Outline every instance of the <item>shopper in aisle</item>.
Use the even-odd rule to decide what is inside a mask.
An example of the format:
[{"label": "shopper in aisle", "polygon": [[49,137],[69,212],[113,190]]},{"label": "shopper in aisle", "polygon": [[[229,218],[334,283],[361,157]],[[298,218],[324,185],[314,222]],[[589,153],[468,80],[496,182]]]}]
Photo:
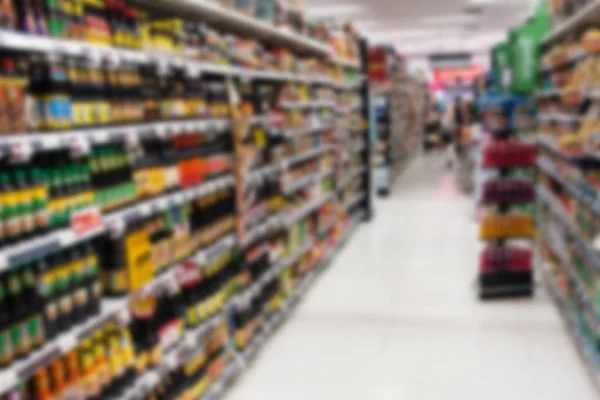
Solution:
[{"label": "shopper in aisle", "polygon": [[427,115],[427,120],[425,126],[425,131],[424,150],[427,151],[434,149],[438,149],[444,146],[444,141],[441,122],[443,113],[443,108],[439,103],[435,102],[429,108]]},{"label": "shopper in aisle", "polygon": [[464,102],[461,96],[456,96],[452,104],[448,109],[445,118],[445,128],[447,133],[450,146],[448,146],[447,153],[447,168],[452,169],[456,155],[460,154],[460,140],[462,131],[468,122],[469,120]]}]

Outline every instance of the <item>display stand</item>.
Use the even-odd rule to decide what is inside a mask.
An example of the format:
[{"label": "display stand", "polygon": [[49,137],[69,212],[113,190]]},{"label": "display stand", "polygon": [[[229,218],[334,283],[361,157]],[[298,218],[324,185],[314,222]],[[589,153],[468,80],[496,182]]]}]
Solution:
[{"label": "display stand", "polygon": [[482,300],[527,297],[533,296],[534,291],[534,279],[532,267],[532,252],[528,242],[533,238],[533,227],[532,216],[522,211],[518,208],[531,203],[535,200],[534,185],[530,178],[517,177],[515,170],[529,169],[535,165],[535,149],[532,145],[524,143],[514,136],[511,126],[511,107],[509,102],[501,102],[488,109],[486,117],[488,121],[486,129],[495,139],[485,146],[483,154],[483,168],[496,170],[495,178],[489,178],[483,183],[481,205],[487,207],[487,213],[480,221],[480,238],[488,243],[481,255],[479,271],[479,296]]}]

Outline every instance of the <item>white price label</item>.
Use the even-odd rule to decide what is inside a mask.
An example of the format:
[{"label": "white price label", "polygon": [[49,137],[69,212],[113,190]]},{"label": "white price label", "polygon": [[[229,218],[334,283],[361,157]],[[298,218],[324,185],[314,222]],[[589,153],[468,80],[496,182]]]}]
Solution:
[{"label": "white price label", "polygon": [[124,135],[126,147],[130,150],[136,149],[138,147],[139,141],[139,137],[136,132],[136,131],[132,129],[127,129],[129,130],[126,130]]},{"label": "white price label", "polygon": [[71,153],[74,157],[79,157],[90,154],[90,147],[91,147],[90,143],[86,138],[79,136],[72,136],[68,138],[67,143],[69,149]]},{"label": "white price label", "polygon": [[74,335],[66,334],[59,338],[58,345],[62,353],[66,353],[75,348],[78,342],[77,339]]},{"label": "white price label", "polygon": [[188,77],[191,78],[200,78],[202,71],[198,63],[192,62],[187,62],[185,66],[185,71]]},{"label": "white price label", "polygon": [[13,368],[12,370],[8,370],[4,371],[0,374],[0,393],[4,393],[11,389],[18,383],[19,379],[16,372]]},{"label": "white price label", "polygon": [[123,233],[125,228],[125,224],[123,220],[119,218],[114,218],[106,222],[106,228],[110,235],[110,236],[114,238],[122,236]]},{"label": "white price label", "polygon": [[30,159],[34,152],[31,143],[27,141],[23,141],[21,142],[15,142],[10,145],[10,156],[13,161],[22,162],[30,160]]}]

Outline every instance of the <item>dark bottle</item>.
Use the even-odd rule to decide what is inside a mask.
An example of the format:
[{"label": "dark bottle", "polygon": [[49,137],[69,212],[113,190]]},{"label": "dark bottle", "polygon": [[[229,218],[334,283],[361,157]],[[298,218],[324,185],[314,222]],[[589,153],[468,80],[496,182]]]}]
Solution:
[{"label": "dark bottle", "polygon": [[19,199],[18,204],[21,227],[21,237],[23,238],[33,236],[35,226],[34,222],[33,205],[33,195],[27,177],[26,169],[22,169],[18,168],[15,172],[14,176],[15,180],[15,187],[18,193],[18,197]]},{"label": "dark bottle", "polygon": [[6,243],[14,243],[18,241],[21,236],[21,222],[19,212],[19,196],[12,183],[10,172],[0,172],[0,186],[2,187],[3,199],[3,218],[5,222],[6,232]]},{"label": "dark bottle", "polygon": [[97,255],[90,242],[83,245],[83,252],[85,261],[84,272],[84,281],[88,295],[88,302],[87,313],[88,317],[99,314],[100,312],[100,305],[102,293],[102,287],[99,274],[98,261]]},{"label": "dark bottle", "polygon": [[30,0],[21,0],[16,3],[18,14],[18,29],[24,32],[29,33],[36,33],[35,15],[34,10],[32,4]]},{"label": "dark bottle", "polygon": [[53,257],[52,267],[56,275],[56,294],[58,298],[59,313],[58,316],[58,329],[60,333],[70,329],[73,323],[73,297],[70,285],[70,271],[68,261],[63,254],[59,253]]},{"label": "dark bottle", "polygon": [[23,288],[18,269],[15,268],[8,273],[8,282],[7,282],[9,297],[8,296],[11,313],[11,320],[10,337],[14,347],[16,357],[19,358],[23,357],[31,350],[31,343],[26,326],[26,311],[25,302],[23,298]]},{"label": "dark bottle", "polygon": [[36,283],[37,281],[33,265],[24,266],[22,273],[23,295],[23,300],[25,304],[26,324],[29,337],[33,348],[41,346],[45,342],[45,337],[43,321],[41,313],[42,304]]},{"label": "dark bottle", "polygon": [[[7,172],[0,172],[0,248],[7,243],[7,216],[9,204],[6,197],[10,196],[10,191],[7,191],[7,187],[11,186],[5,184],[9,181]],[[0,166],[0,168],[4,169],[4,166]]]},{"label": "dark bottle", "polygon": [[10,320],[11,322],[8,300],[3,281],[4,280],[0,280],[0,368],[6,367],[12,362],[14,355],[14,350],[10,336]]},{"label": "dark bottle", "polygon": [[41,258],[35,262],[35,268],[38,280],[39,293],[43,307],[43,312],[44,328],[47,340],[51,340],[57,335],[58,329],[58,320],[59,316],[58,305],[58,298],[56,295],[56,272],[50,268],[45,258]]},{"label": "dark bottle", "polygon": [[71,289],[73,293],[73,319],[74,323],[80,323],[85,320],[88,316],[87,312],[89,305],[88,303],[89,299],[87,288],[85,284],[85,257],[82,253],[79,248],[75,247],[69,252],[70,262]]},{"label": "dark bottle", "polygon": [[29,171],[31,175],[30,179],[32,186],[33,206],[32,204],[33,210],[34,221],[35,227],[34,234],[37,235],[41,234],[47,231],[49,224],[47,205],[48,198],[42,169],[36,166]]}]

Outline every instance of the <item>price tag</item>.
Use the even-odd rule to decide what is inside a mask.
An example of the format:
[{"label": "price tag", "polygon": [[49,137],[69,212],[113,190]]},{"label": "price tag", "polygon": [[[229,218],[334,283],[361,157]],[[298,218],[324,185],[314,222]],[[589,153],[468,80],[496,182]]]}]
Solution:
[{"label": "price tag", "polygon": [[198,63],[192,62],[187,62],[185,68],[186,73],[189,78],[200,78],[202,74],[202,71]]},{"label": "price tag", "polygon": [[148,375],[148,377],[144,385],[146,390],[152,390],[160,381],[160,377],[157,373],[153,372]]},{"label": "price tag", "polygon": [[124,142],[128,150],[134,150],[138,147],[139,141],[139,136],[138,136],[136,131],[132,129],[129,129],[124,132]]},{"label": "price tag", "polygon": [[157,73],[162,76],[164,76],[168,74],[170,70],[170,68],[169,63],[167,59],[163,57],[157,57],[156,59]]},{"label": "price tag", "polygon": [[119,218],[113,218],[106,223],[106,227],[109,233],[112,238],[116,238],[122,236],[124,232],[125,226],[125,224],[123,220]]},{"label": "price tag", "polygon": [[68,352],[76,347],[78,342],[76,337],[74,336],[76,335],[65,334],[60,337],[58,341],[58,346],[63,354]]},{"label": "price tag", "polygon": [[18,142],[11,143],[10,148],[10,156],[13,161],[20,162],[24,162],[30,160],[30,159],[34,152],[33,148],[30,142],[26,141]]},{"label": "price tag", "polygon": [[100,229],[103,227],[102,215],[100,211],[99,207],[90,207],[90,208],[75,212],[71,216],[71,225],[73,230],[77,236],[82,236],[87,235]]},{"label": "price tag", "polygon": [[66,145],[69,149],[71,153],[75,157],[80,157],[89,154],[90,150],[90,142],[86,138],[79,136],[72,136],[67,139]]},{"label": "price tag", "polygon": [[96,48],[92,47],[84,47],[82,50],[83,53],[85,58],[89,61],[92,66],[99,66],[101,65],[104,58],[104,52]]},{"label": "price tag", "polygon": [[14,386],[18,383],[19,379],[16,372],[13,367],[13,369],[4,371],[0,374],[0,393],[4,393],[14,388]]},{"label": "price tag", "polygon": [[207,264],[207,257],[205,253],[206,252],[202,252],[198,254],[195,260],[196,260],[196,262],[202,266],[206,266]]}]

